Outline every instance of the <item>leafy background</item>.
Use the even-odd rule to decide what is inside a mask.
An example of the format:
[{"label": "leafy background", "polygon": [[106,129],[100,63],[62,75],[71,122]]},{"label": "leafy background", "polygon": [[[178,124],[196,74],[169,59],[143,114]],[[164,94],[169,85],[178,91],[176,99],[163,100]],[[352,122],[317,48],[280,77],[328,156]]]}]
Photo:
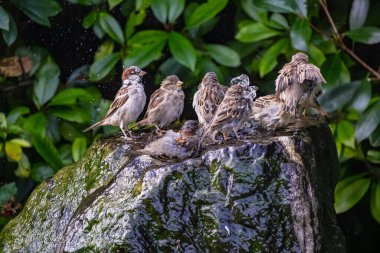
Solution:
[{"label": "leafy background", "polygon": [[[303,51],[309,55],[310,61],[320,68],[327,81],[319,100],[330,116],[330,126],[335,139],[340,161],[341,177],[335,192],[338,219],[347,239],[347,251],[352,252],[378,252],[380,229],[380,122],[379,70],[380,34],[380,2],[367,0],[339,1],[312,0],[308,1],[298,0],[277,1],[273,0],[204,0],[196,1],[174,0],[74,0],[61,1],[50,0],[0,0],[0,104],[0,204],[2,210],[0,220],[2,226],[17,214],[33,188],[65,165],[78,161],[92,141],[99,135],[95,132],[85,134],[80,131],[103,116],[120,85],[120,76],[123,66],[138,65],[151,74],[144,80],[148,96],[166,75],[176,74],[184,81],[187,98],[191,98],[203,74],[208,71],[216,72],[221,82],[227,85],[230,78],[245,71],[259,87],[261,94],[273,93],[277,72],[294,52]],[[187,99],[184,118],[193,118],[191,99]],[[111,133],[118,129],[103,126],[100,132]]]}]

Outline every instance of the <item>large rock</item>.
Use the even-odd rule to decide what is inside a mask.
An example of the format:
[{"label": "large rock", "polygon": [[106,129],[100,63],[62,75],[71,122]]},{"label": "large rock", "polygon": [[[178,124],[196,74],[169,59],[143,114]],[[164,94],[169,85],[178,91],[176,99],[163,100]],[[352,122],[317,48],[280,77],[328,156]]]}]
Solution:
[{"label": "large rock", "polygon": [[338,163],[336,150],[330,130],[326,124],[302,128],[293,133],[275,137],[257,133],[254,139],[211,146],[200,157],[178,162],[156,160],[132,151],[141,148],[145,138],[132,145],[115,137],[103,138],[94,143],[80,162],[62,169],[51,179],[38,186],[32,194],[21,213],[6,226],[0,235],[0,252],[335,252],[344,252],[344,239],[336,222],[334,208],[334,189],[338,176]]}]

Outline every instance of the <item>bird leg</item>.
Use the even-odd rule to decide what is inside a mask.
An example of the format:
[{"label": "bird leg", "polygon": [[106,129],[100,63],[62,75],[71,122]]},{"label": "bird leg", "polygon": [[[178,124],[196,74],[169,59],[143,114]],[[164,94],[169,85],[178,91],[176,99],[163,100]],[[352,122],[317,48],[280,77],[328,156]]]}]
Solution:
[{"label": "bird leg", "polygon": [[235,135],[238,140],[240,140],[240,138],[237,132],[237,129],[233,128],[232,128]]},{"label": "bird leg", "polygon": [[224,140],[227,140],[228,138],[228,136],[226,132],[224,131],[222,131],[223,136]]},{"label": "bird leg", "polygon": [[[122,122],[120,122],[120,126],[119,127],[122,132],[124,136],[122,136],[123,139],[128,140],[132,140],[134,138],[132,134],[127,127],[126,131],[124,131],[124,123]],[[126,132],[128,133],[129,137],[127,136]]]}]

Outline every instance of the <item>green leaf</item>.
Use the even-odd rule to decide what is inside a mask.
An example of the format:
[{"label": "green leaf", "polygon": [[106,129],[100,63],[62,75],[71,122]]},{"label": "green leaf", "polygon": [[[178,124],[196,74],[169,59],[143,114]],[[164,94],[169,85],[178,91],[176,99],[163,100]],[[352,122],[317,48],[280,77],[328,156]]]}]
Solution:
[{"label": "green leaf", "polygon": [[312,32],[310,22],[306,19],[301,18],[297,18],[295,22],[293,24],[290,31],[290,36],[293,48],[304,52],[308,51],[308,45]]},{"label": "green leaf", "polygon": [[79,88],[69,88],[62,91],[55,96],[53,98],[49,104],[50,106],[57,105],[71,105],[75,104],[79,101],[87,103],[92,103],[96,102],[99,98],[98,96],[94,96],[91,92],[85,89]]},{"label": "green leaf", "polygon": [[377,182],[372,185],[371,195],[370,200],[370,208],[372,216],[379,224],[380,222],[380,184],[378,180]]},{"label": "green leaf", "polygon": [[367,151],[367,157],[366,157],[368,161],[369,161],[376,164],[380,164],[380,151],[371,149]]},{"label": "green leaf", "polygon": [[280,54],[285,52],[289,46],[289,39],[287,38],[283,38],[274,44],[266,51],[262,57],[259,62],[259,69],[260,77],[264,76],[272,70],[274,69],[278,62],[277,63],[277,58]]},{"label": "green leaf", "polygon": [[184,9],[185,5],[185,0],[169,0],[168,17],[169,24],[170,23],[174,23],[179,16],[180,16]]},{"label": "green leaf", "polygon": [[195,69],[196,57],[195,49],[191,43],[187,38],[176,32],[171,32],[169,38],[169,48],[175,59],[180,63],[185,66],[189,68],[194,72]]},{"label": "green leaf", "polygon": [[354,0],[352,3],[351,12],[350,10],[349,24],[350,30],[352,30],[360,28],[364,25],[368,12],[369,6],[369,0]]},{"label": "green leaf", "polygon": [[375,44],[380,42],[380,28],[376,27],[372,27],[368,26],[370,27],[364,27],[353,30],[351,30],[343,34],[357,42],[359,42],[370,45]]},{"label": "green leaf", "polygon": [[311,62],[315,63],[316,66],[320,66],[324,63],[326,59],[324,54],[319,48],[312,44],[309,44],[308,49],[308,53],[311,59]]},{"label": "green leaf", "polygon": [[46,61],[42,67],[38,71],[36,76],[36,80],[33,87],[34,95],[36,99],[35,102],[37,107],[39,108],[51,99],[54,95],[58,87],[60,71],[57,65],[51,60]]},{"label": "green leaf", "polygon": [[324,76],[326,81],[326,86],[327,86],[331,87],[335,85],[344,83],[349,82],[350,76],[350,74],[347,68],[341,58],[340,54],[336,54],[329,57],[328,58],[321,67],[321,72]]},{"label": "green leaf", "polygon": [[23,127],[29,134],[34,135],[39,135],[44,136],[46,133],[46,128],[47,120],[45,116],[42,112],[39,112],[28,117],[25,122],[24,121]]},{"label": "green leaf", "polygon": [[96,22],[95,22],[93,26],[93,30],[96,36],[100,39],[102,39],[104,37],[105,33],[105,32],[100,25],[98,21]]},{"label": "green leaf", "polygon": [[287,30],[289,29],[289,25],[287,19],[282,15],[278,13],[274,13],[271,17],[267,25],[273,27],[273,28],[283,30],[283,29]]},{"label": "green leaf", "polygon": [[152,4],[151,6],[153,13],[158,20],[163,24],[166,24],[167,22],[172,23],[177,19],[182,12],[184,8],[185,4],[185,0],[152,0]]},{"label": "green leaf", "polygon": [[368,190],[371,180],[370,178],[366,178],[363,174],[358,176],[355,176],[347,178],[343,180],[338,183],[335,192],[335,202],[334,206],[337,214],[342,213],[352,208],[355,204],[359,202]]},{"label": "green leaf", "polygon": [[123,2],[125,0],[107,0],[109,5],[109,9],[111,10],[112,9],[116,6]]},{"label": "green leaf", "polygon": [[100,45],[94,57],[94,61],[96,61],[100,59],[105,57],[106,56],[111,54],[114,50],[114,42],[110,40],[106,40]]},{"label": "green leaf", "polygon": [[95,5],[100,3],[104,0],[67,0],[70,2],[76,4],[84,5],[86,6]]},{"label": "green leaf", "polygon": [[357,122],[355,135],[358,142],[360,142],[370,136],[371,133],[379,126],[380,120],[379,112],[380,110],[380,102],[378,102],[367,110],[358,122]]},{"label": "green leaf", "polygon": [[87,143],[86,138],[82,137],[80,137],[75,139],[72,145],[72,153],[73,161],[76,162],[83,156],[87,148]]},{"label": "green leaf", "polygon": [[354,109],[361,113],[362,112],[366,109],[370,101],[372,93],[372,89],[371,84],[368,80],[363,80],[357,89],[356,89],[353,100],[352,99],[351,105]]},{"label": "green leaf", "polygon": [[0,29],[2,30],[9,31],[10,21],[10,19],[8,14],[0,5]]},{"label": "green leaf", "polygon": [[0,112],[0,137],[5,140],[7,136],[7,121],[6,117],[4,113]]},{"label": "green leaf", "polygon": [[30,113],[30,109],[27,107],[23,106],[19,106],[14,108],[9,112],[7,117],[7,121],[9,125],[15,124],[18,119],[22,116]]},{"label": "green leaf", "polygon": [[254,0],[254,1],[257,5],[267,9],[273,12],[288,13],[292,13],[300,15],[304,17],[308,16],[307,15],[307,8],[306,1],[304,0],[285,0],[287,1],[281,0]]},{"label": "green leaf", "polygon": [[50,17],[57,15],[61,10],[61,8],[59,4],[56,0],[37,0],[39,1],[31,0],[12,0],[12,3],[16,6],[34,21],[42,25],[50,27],[50,23],[49,18]]},{"label": "green leaf", "polygon": [[358,82],[354,82],[350,83],[336,86],[332,88],[328,89],[320,95],[318,99],[320,103],[326,112],[332,112],[341,108],[347,104],[352,98],[353,97],[356,90],[359,87],[360,83]]},{"label": "green leaf", "polygon": [[63,161],[64,165],[69,165],[73,163],[72,156],[72,145],[67,144],[63,144],[65,145],[60,146],[58,150],[62,161]]},{"label": "green leaf", "polygon": [[59,155],[59,154],[54,145],[49,139],[43,136],[37,135],[31,135],[31,140],[38,153],[43,157],[46,162],[51,165],[54,170],[56,171],[63,167],[63,163]]},{"label": "green leaf", "polygon": [[1,186],[0,187],[0,204],[2,204],[2,205],[9,201],[9,200],[17,194],[17,188],[15,183],[13,182],[5,184]]},{"label": "green leaf", "polygon": [[31,175],[32,179],[38,182],[41,182],[48,178],[53,176],[55,172],[54,171],[50,166],[44,163],[37,163],[32,165]]},{"label": "green leaf", "polygon": [[370,142],[370,144],[374,147],[380,147],[380,127],[377,127],[375,131],[372,133],[371,134],[369,138]]},{"label": "green leaf", "polygon": [[30,162],[27,156],[23,153],[20,160],[18,162],[18,166],[16,172],[15,170],[15,175],[19,177],[25,178],[29,177],[30,173],[30,171],[31,167]]},{"label": "green leaf", "polygon": [[88,110],[88,109],[82,107],[74,106],[66,106],[64,107],[54,108],[50,110],[51,113],[57,117],[66,120],[70,122],[85,123],[90,123],[91,121],[91,116]]},{"label": "green leaf", "polygon": [[137,33],[129,40],[128,41],[128,45],[138,44],[139,45],[149,44],[153,43],[152,44],[164,41],[166,41],[169,36],[170,35],[166,32],[159,30],[145,30]]},{"label": "green leaf", "polygon": [[191,13],[189,17],[186,21],[186,28],[190,28],[198,26],[213,18],[215,16],[221,11],[222,11],[227,4],[229,0],[208,0],[207,2],[200,5]]},{"label": "green leaf", "polygon": [[337,126],[337,130],[338,140],[347,146],[348,146],[354,149],[355,147],[355,130],[354,126],[348,121],[345,120],[341,121],[340,121]]},{"label": "green leaf", "polygon": [[157,43],[152,43],[141,45],[134,44],[131,48],[130,46],[128,52],[127,50],[127,55],[123,62],[124,67],[125,66],[130,66],[135,65],[140,67],[143,68],[150,64],[152,62],[161,58],[162,51],[166,43],[166,39],[162,41],[158,41]]},{"label": "green leaf", "polygon": [[48,55],[48,53],[46,49],[39,47],[31,47],[27,46],[29,47],[21,47],[17,48],[16,53],[17,56],[22,57],[26,56],[32,60],[32,67],[29,73],[29,77],[30,76],[34,75],[39,68],[40,68],[42,59],[46,58]]},{"label": "green leaf", "polygon": [[263,8],[256,5],[254,1],[250,0],[241,0],[241,5],[244,12],[250,17],[256,21],[261,22],[266,22],[267,20],[267,11]]},{"label": "green leaf", "polygon": [[99,23],[102,29],[114,40],[120,44],[124,44],[124,37],[123,32],[120,26],[114,17],[109,14],[105,12],[98,13],[99,17]]},{"label": "green leaf", "polygon": [[61,126],[60,127],[60,133],[62,137],[66,140],[70,142],[73,142],[76,138],[85,136],[78,128],[73,126],[71,123],[67,122],[62,122]]},{"label": "green leaf", "polygon": [[96,21],[98,17],[98,13],[96,11],[92,11],[84,17],[82,21],[82,28],[83,26],[86,30],[87,29],[93,25]]},{"label": "green leaf", "polygon": [[109,55],[94,62],[90,67],[90,81],[94,82],[99,81],[108,75],[109,73],[114,67],[118,61],[120,57],[119,53],[113,53]]},{"label": "green leaf", "polygon": [[17,37],[18,29],[17,31],[17,26],[12,16],[10,14],[9,19],[9,30],[7,31],[3,30],[2,32],[3,38],[7,45],[8,46],[12,45],[15,41]]},{"label": "green leaf", "polygon": [[125,26],[125,37],[128,39],[133,33],[135,29],[135,27],[142,24],[146,16],[146,12],[143,8],[143,10],[141,10],[137,13],[133,12],[131,13]]},{"label": "green leaf", "polygon": [[237,67],[241,64],[240,59],[240,57],[235,50],[225,46],[216,44],[209,44],[205,46],[205,47],[212,58],[218,63],[225,66],[232,67]]},{"label": "green leaf", "polygon": [[20,147],[24,147],[27,148],[31,147],[31,144],[27,141],[23,139],[17,138],[15,138],[11,140],[8,142],[13,143],[19,145]]},{"label": "green leaf", "polygon": [[240,41],[248,43],[249,42],[254,42],[273,37],[280,34],[280,32],[272,29],[268,27],[261,23],[251,23],[244,26],[240,28],[235,38]]},{"label": "green leaf", "polygon": [[11,159],[15,161],[19,161],[21,159],[22,153],[22,148],[16,143],[14,143],[9,141],[5,143],[5,151],[7,156]]}]

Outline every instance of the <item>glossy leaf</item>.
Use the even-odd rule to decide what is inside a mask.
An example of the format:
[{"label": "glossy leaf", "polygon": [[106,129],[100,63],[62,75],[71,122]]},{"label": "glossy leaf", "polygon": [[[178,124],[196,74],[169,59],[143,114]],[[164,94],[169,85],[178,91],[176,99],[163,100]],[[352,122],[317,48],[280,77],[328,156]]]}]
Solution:
[{"label": "glossy leaf", "polygon": [[38,182],[41,182],[48,178],[53,176],[55,173],[53,169],[48,165],[44,163],[37,163],[32,165],[31,175],[32,179]]},{"label": "glossy leaf", "polygon": [[8,142],[13,143],[19,145],[21,147],[27,148],[31,147],[31,144],[27,141],[23,139],[19,138],[15,138],[11,140]]},{"label": "glossy leaf", "polygon": [[355,176],[347,178],[343,180],[338,183],[335,192],[335,204],[334,202],[335,209],[338,214],[347,211],[360,201],[368,190],[370,185],[371,179],[361,175],[358,176]]},{"label": "glossy leaf", "polygon": [[308,49],[308,54],[310,58],[310,62],[314,63],[316,66],[320,66],[324,63],[326,59],[324,54],[322,50],[319,49],[319,48],[312,44],[309,44]]},{"label": "glossy leaf", "polygon": [[99,16],[99,23],[102,29],[114,40],[120,44],[124,44],[124,35],[122,30],[120,26],[115,18],[109,14],[105,12],[100,12],[98,18]]},{"label": "glossy leaf", "polygon": [[54,95],[58,87],[59,81],[60,70],[56,64],[52,60],[48,60],[38,71],[36,77],[37,77],[35,82],[33,88],[35,99],[36,106],[39,108],[51,99]]},{"label": "glossy leaf", "polygon": [[67,144],[63,144],[65,145],[60,146],[58,150],[62,161],[63,161],[64,165],[69,165],[73,163],[72,156],[72,145]]},{"label": "glossy leaf", "polygon": [[239,31],[235,37],[239,41],[248,43],[249,42],[254,42],[273,37],[280,34],[280,32],[268,27],[261,23],[250,23],[250,24],[243,26]]},{"label": "glossy leaf", "polygon": [[119,53],[113,53],[100,59],[94,62],[90,67],[90,81],[95,81],[93,82],[99,81],[108,75],[110,72],[114,67],[118,61],[120,56]]},{"label": "glossy leaf", "polygon": [[109,5],[109,9],[112,9],[116,6],[123,2],[125,0],[107,0],[107,1]]},{"label": "glossy leaf", "polygon": [[9,200],[17,194],[17,188],[15,183],[13,182],[12,182],[0,186],[0,204],[2,204],[2,205],[9,201]]},{"label": "glossy leaf", "polygon": [[307,8],[306,1],[304,0],[289,0],[285,1],[281,0],[282,1],[276,0],[255,0],[254,2],[258,5],[263,7],[264,8],[273,12],[288,13],[292,13],[300,15],[304,17],[308,16],[307,15]]},{"label": "glossy leaf", "polygon": [[29,113],[30,111],[31,110],[27,107],[23,106],[13,108],[8,114],[7,119],[8,124],[12,125],[12,124],[16,123],[16,122],[19,118],[20,117]]},{"label": "glossy leaf", "polygon": [[370,203],[370,208],[372,216],[379,224],[380,222],[380,183],[378,180],[377,182],[373,184],[371,192]]},{"label": "glossy leaf", "polygon": [[142,45],[152,43],[156,43],[164,41],[169,37],[169,34],[166,32],[159,30],[145,30],[137,33],[129,40],[128,41],[128,45],[138,44]]},{"label": "glossy leaf", "polygon": [[[75,125],[68,122],[62,122],[62,123],[60,126],[60,133],[62,137],[66,140],[70,142],[73,142],[76,138],[85,136],[83,132],[75,126]],[[104,116],[103,114],[102,116]]]},{"label": "glossy leaf", "polygon": [[135,27],[142,24],[144,20],[146,15],[146,11],[144,10],[142,10],[137,13],[133,12],[131,13],[125,26],[125,37],[128,39],[133,33],[135,29]]},{"label": "glossy leaf", "polygon": [[297,49],[298,50],[306,52],[308,49],[308,45],[312,32],[310,24],[308,20],[306,19],[298,18],[293,24],[290,31],[290,36],[293,48]]},{"label": "glossy leaf", "polygon": [[87,29],[91,27],[96,21],[98,17],[98,13],[96,11],[92,11],[84,17],[82,21],[82,26]]},{"label": "glossy leaf", "polygon": [[241,0],[241,5],[244,12],[250,17],[256,21],[261,22],[266,22],[267,20],[267,13],[266,9],[256,5],[254,1],[250,0]]},{"label": "glossy leaf", "polygon": [[272,27],[278,29],[284,29],[288,30],[289,28],[289,24],[286,18],[282,15],[278,13],[274,13],[271,17],[268,23],[267,24]]},{"label": "glossy leaf", "polygon": [[91,117],[89,112],[88,109],[82,107],[74,106],[66,106],[64,107],[54,108],[50,110],[51,113],[57,117],[66,120],[70,122],[85,123],[90,123],[91,121]]},{"label": "glossy leaf", "polygon": [[42,25],[50,27],[50,23],[49,18],[50,17],[57,15],[61,10],[61,8],[57,0],[37,0],[39,1],[31,0],[13,0],[12,3],[16,6],[34,21]]},{"label": "glossy leaf", "polygon": [[189,68],[193,71],[195,70],[196,56],[195,50],[191,43],[187,38],[180,34],[176,32],[171,32],[170,36],[169,37],[169,48],[175,59],[180,63]]},{"label": "glossy leaf", "polygon": [[352,147],[350,148],[355,148],[355,130],[354,126],[348,121],[345,120],[341,121],[340,121],[337,126],[337,132],[338,140],[347,146]]},{"label": "glossy leaf", "polygon": [[146,66],[152,62],[161,58],[162,52],[163,49],[166,43],[166,38],[165,40],[159,41],[155,43],[151,43],[142,45],[135,45],[129,48],[128,52],[127,50],[127,55],[123,62],[123,65],[126,66],[136,65],[142,68],[146,67]]},{"label": "glossy leaf", "polygon": [[375,131],[372,133],[371,134],[369,138],[370,142],[370,144],[374,147],[380,147],[380,126],[378,127],[377,127]]},{"label": "glossy leaf", "polygon": [[372,150],[372,149],[367,151],[367,157],[366,157],[368,161],[369,161],[376,164],[380,164],[380,151],[376,150]]},{"label": "glossy leaf", "polygon": [[230,48],[222,45],[214,44],[209,44],[205,46],[205,47],[212,58],[218,63],[225,66],[232,67],[236,67],[240,65],[241,64],[240,60],[240,56],[237,53],[237,52]]},{"label": "glossy leaf", "polygon": [[182,12],[184,8],[185,4],[185,0],[152,0],[152,4],[151,6],[153,13],[158,20],[163,24],[170,23],[174,23],[174,22],[179,16]]},{"label": "glossy leaf", "polygon": [[85,152],[87,148],[87,143],[86,138],[82,137],[80,137],[75,139],[72,145],[72,153],[73,161],[76,162],[82,157]]},{"label": "glossy leaf", "polygon": [[67,88],[69,89],[65,89],[60,92],[55,96],[54,97],[49,104],[50,105],[71,105],[75,104],[79,101],[80,101],[88,103],[92,103],[96,101],[100,97],[95,96],[89,91],[85,89],[77,88]]},{"label": "glossy leaf", "polygon": [[12,45],[15,41],[17,37],[18,29],[17,31],[17,26],[12,16],[9,16],[9,30],[7,31],[3,30],[2,32],[3,38],[7,45],[8,46]]},{"label": "glossy leaf", "polygon": [[34,135],[40,135],[42,136],[46,134],[46,128],[47,120],[45,116],[42,112],[40,112],[32,115],[27,118],[23,125],[23,127],[29,134]]},{"label": "glossy leaf", "polygon": [[15,175],[18,177],[26,178],[29,177],[31,168],[30,162],[27,156],[23,153],[20,160],[18,162],[18,166],[15,172]]},{"label": "glossy leaf", "polygon": [[351,8],[349,20],[349,24],[350,30],[352,30],[360,28],[364,25],[368,12],[369,8],[369,0],[353,0]]},{"label": "glossy leaf", "polygon": [[350,83],[336,86],[332,88],[328,89],[320,95],[318,99],[320,103],[326,112],[332,112],[341,108],[347,104],[352,98],[353,97],[356,90],[360,84],[359,82],[352,82],[354,83]]},{"label": "glossy leaf", "polygon": [[350,73],[349,73],[347,68],[341,58],[340,54],[336,54],[327,58],[327,59],[321,67],[321,74],[322,72],[327,82],[324,86],[331,87],[335,85],[349,82],[350,77]]},{"label": "glossy leaf", "polygon": [[198,26],[207,21],[211,19],[224,9],[228,2],[228,0],[208,0],[207,2],[200,5],[191,13],[189,17],[186,21],[186,28],[190,28]]},{"label": "glossy leaf", "polygon": [[380,28],[376,27],[364,27],[353,30],[351,30],[343,34],[357,42],[359,42],[370,45],[375,44],[380,42]]},{"label": "glossy leaf", "polygon": [[354,97],[351,103],[351,106],[359,112],[363,112],[367,107],[370,101],[372,93],[372,90],[371,83],[366,80],[363,80],[355,92]]},{"label": "glossy leaf", "polygon": [[22,154],[22,150],[21,146],[16,143],[14,143],[9,141],[5,143],[5,151],[7,156],[11,159],[15,161],[19,161],[21,158]]},{"label": "glossy leaf", "polygon": [[262,57],[259,62],[259,69],[260,77],[264,76],[276,67],[277,63],[277,57],[282,53],[286,51],[289,45],[289,39],[287,38],[283,38],[274,44],[266,51]]},{"label": "glossy leaf", "polygon": [[100,60],[100,59],[105,57],[111,54],[114,50],[114,42],[110,40],[106,40],[100,45],[94,57],[94,61]]},{"label": "glossy leaf", "polygon": [[10,21],[9,15],[0,5],[0,29],[5,31],[9,31]]},{"label": "glossy leaf", "polygon": [[367,110],[358,122],[357,122],[355,135],[358,142],[360,142],[370,136],[371,133],[379,126],[380,122],[379,112],[380,110],[380,102],[378,102]]},{"label": "glossy leaf", "polygon": [[31,135],[31,140],[38,153],[43,157],[46,162],[51,165],[54,170],[56,171],[62,167],[63,167],[63,164],[58,152],[53,143],[47,138],[43,136],[37,135]]}]

